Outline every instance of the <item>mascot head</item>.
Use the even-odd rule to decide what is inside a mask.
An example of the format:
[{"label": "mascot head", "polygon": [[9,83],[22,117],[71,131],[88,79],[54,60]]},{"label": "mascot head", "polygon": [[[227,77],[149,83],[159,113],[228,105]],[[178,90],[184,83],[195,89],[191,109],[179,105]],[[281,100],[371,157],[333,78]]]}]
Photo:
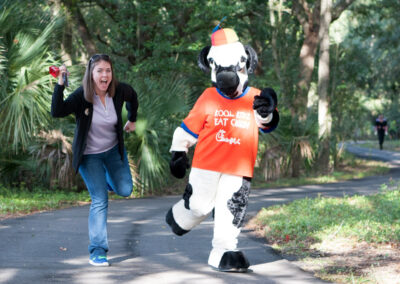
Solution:
[{"label": "mascot head", "polygon": [[242,94],[248,84],[248,74],[253,73],[257,65],[257,56],[253,48],[249,46],[244,46],[239,40],[234,30],[227,28],[221,29],[218,24],[211,37],[211,46],[204,47],[198,58],[198,62],[199,66],[203,71],[208,72],[211,70],[211,79],[214,86],[219,89],[222,93],[230,98],[234,98]]}]

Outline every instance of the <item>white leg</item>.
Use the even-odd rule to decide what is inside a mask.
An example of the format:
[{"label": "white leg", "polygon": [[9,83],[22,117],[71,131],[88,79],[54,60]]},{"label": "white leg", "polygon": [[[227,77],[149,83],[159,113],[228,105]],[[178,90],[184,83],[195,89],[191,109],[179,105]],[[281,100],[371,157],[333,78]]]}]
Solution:
[{"label": "white leg", "polygon": [[167,215],[166,220],[176,235],[182,235],[186,233],[205,219],[215,206],[215,199],[218,185],[221,174],[217,172],[192,168],[189,178],[189,183],[185,190],[183,198],[171,208]]},{"label": "white leg", "polygon": [[245,265],[247,270],[248,264],[241,252],[237,252],[237,248],[238,236],[241,230],[241,225],[243,221],[247,204],[250,187],[250,182],[242,177],[238,176],[223,174],[220,181],[216,198],[214,228],[214,236],[212,242],[213,249],[211,251],[208,263],[215,268],[219,269],[221,265],[221,260],[226,252],[236,252],[240,254],[240,256],[234,253],[232,257],[238,258],[240,263],[235,263],[237,260],[228,260],[228,263],[230,263],[237,268],[244,268]]}]

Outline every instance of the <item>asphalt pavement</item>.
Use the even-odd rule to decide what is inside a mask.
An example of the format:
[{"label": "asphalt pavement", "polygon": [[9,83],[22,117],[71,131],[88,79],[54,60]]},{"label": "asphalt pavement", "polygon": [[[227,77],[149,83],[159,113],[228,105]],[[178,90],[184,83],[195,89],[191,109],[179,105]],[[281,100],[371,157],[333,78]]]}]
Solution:
[{"label": "asphalt pavement", "polygon": [[[111,267],[94,267],[88,264],[88,251],[87,221],[89,205],[42,213],[0,221],[0,283],[128,283],[286,283],[327,283],[314,277],[278,255],[261,239],[256,238],[250,230],[243,230],[239,239],[239,247],[250,260],[252,273],[226,273],[213,271],[207,264],[208,255],[211,248],[213,222],[211,217],[183,237],[174,236],[165,222],[165,213],[181,196],[169,196],[149,198],[110,201],[109,206],[108,228],[110,249],[108,256]],[[313,185],[285,188],[251,190],[247,219],[254,215],[263,207],[285,203],[296,199],[321,195],[326,196],[338,196],[360,194],[371,194],[377,192],[384,183],[391,185],[400,181],[400,153],[361,148],[354,144],[347,144],[348,150],[360,156],[385,160],[393,166],[387,175],[330,184]]]}]

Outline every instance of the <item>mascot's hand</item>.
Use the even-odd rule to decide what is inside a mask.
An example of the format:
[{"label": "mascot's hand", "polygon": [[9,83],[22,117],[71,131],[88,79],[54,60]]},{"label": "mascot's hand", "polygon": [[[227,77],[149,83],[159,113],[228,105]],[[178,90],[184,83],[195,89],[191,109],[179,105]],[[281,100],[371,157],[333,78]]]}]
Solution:
[{"label": "mascot's hand", "polygon": [[275,92],[272,88],[266,88],[264,89],[263,89],[260,95],[254,97],[253,107],[254,111],[255,109],[259,115],[264,118],[266,117],[274,111],[277,105],[277,96]]},{"label": "mascot's hand", "polygon": [[185,152],[183,151],[174,151],[173,150],[172,155],[170,162],[170,170],[172,175],[180,179],[184,177],[186,173],[186,169],[190,168],[189,167],[189,162]]}]

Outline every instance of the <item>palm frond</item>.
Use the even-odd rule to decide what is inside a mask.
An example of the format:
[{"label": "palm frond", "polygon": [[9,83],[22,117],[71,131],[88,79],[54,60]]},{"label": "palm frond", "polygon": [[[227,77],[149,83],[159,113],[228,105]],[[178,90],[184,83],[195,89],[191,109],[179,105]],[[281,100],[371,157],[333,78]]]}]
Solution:
[{"label": "palm frond", "polygon": [[147,189],[153,189],[163,181],[167,174],[169,153],[168,152],[169,144],[172,138],[173,129],[177,126],[182,114],[187,112],[188,108],[189,91],[186,81],[177,76],[173,78],[147,78],[135,80],[134,86],[138,93],[140,105],[138,115],[135,134],[131,136],[127,139],[127,147],[131,157],[137,166],[139,178],[139,182],[142,192]]},{"label": "palm frond", "polygon": [[51,22],[44,28],[42,32],[37,35],[35,34],[28,34],[24,32],[19,32],[13,40],[15,44],[10,51],[9,57],[13,59],[9,65],[9,72],[11,76],[17,73],[22,69],[27,66],[31,65],[33,62],[37,62],[37,58],[42,58],[47,52],[47,44],[52,36],[54,32],[57,28],[61,26],[62,22],[61,20],[56,20]]},{"label": "palm frond", "polygon": [[13,145],[14,151],[18,151],[19,147],[26,148],[30,140],[38,130],[48,124],[50,104],[51,87],[49,84],[48,66],[56,63],[50,53],[46,52],[46,44],[49,39],[52,32],[60,24],[57,22],[50,22],[38,37],[20,32],[18,33],[11,48],[7,51],[8,59],[2,67],[8,75],[6,79],[7,85],[0,96],[0,130],[3,134],[2,137],[5,141]]},{"label": "palm frond", "polygon": [[[5,56],[5,50],[4,46],[2,42],[2,38],[0,36],[0,102],[2,99],[2,97],[7,93],[5,92],[7,83],[6,82],[6,77],[5,70],[6,72],[7,59]],[[1,106],[0,108],[1,110]]]},{"label": "palm frond", "polygon": [[59,130],[42,131],[37,136],[36,143],[29,147],[29,152],[37,163],[38,168],[42,168],[43,180],[45,180],[49,183],[49,187],[73,188],[76,183],[76,179],[75,172],[72,165],[72,151],[71,138],[66,136]]},{"label": "palm frond", "polygon": [[310,115],[306,121],[302,122],[293,118],[282,110],[280,114],[281,119],[278,128],[274,131],[267,135],[261,135],[260,140],[260,160],[259,164],[264,168],[261,169],[264,175],[265,182],[269,179],[274,179],[291,174],[292,164],[297,162],[301,164],[302,167],[306,166],[309,167],[314,162],[317,145],[317,140],[318,126],[316,118],[314,116]]}]

